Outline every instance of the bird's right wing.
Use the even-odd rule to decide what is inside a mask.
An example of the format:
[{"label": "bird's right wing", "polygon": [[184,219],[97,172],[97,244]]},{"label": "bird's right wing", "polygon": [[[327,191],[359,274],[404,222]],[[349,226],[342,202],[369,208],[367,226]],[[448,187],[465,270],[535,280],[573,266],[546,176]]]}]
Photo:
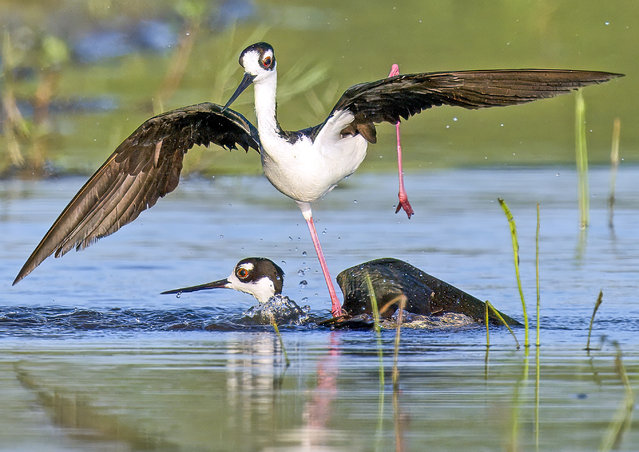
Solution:
[{"label": "bird's right wing", "polygon": [[165,112],[146,121],[117,147],[115,151],[78,192],[59,216],[21,269],[13,284],[21,280],[49,256],[55,252],[55,257],[60,257],[73,248],[80,250],[97,240],[114,232],[124,225],[134,220],[144,210],[153,206],[159,198],[174,190],[178,184],[184,156],[191,147],[213,143],[231,150],[239,146],[248,151],[249,147],[260,153],[261,146],[256,128],[239,113],[212,103],[203,103]]},{"label": "bird's right wing", "polygon": [[379,80],[355,85],[346,90],[333,109],[329,118],[340,111],[348,111],[354,116],[354,120],[342,133],[361,133],[368,140],[374,142],[375,136],[374,124],[382,122],[396,123],[401,118],[407,119],[411,116],[431,107],[446,105],[458,106],[469,109],[514,105],[557,96],[588,85],[602,83],[623,75],[609,72],[552,69],[512,69],[507,70],[477,70],[450,72],[437,72],[400,75]]}]

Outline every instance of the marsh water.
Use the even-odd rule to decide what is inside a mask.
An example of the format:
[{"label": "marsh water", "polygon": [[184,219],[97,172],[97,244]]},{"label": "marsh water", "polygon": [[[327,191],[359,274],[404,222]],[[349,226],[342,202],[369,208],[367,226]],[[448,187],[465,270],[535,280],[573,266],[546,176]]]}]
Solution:
[{"label": "marsh water", "polygon": [[[631,417],[639,367],[639,221],[638,112],[634,104],[638,10],[634,1],[497,2],[309,2],[268,0],[216,2],[141,0],[23,2],[8,0],[0,3],[2,127],[0,202],[0,450],[12,451],[399,450],[638,450],[639,434]],[[416,216],[393,213],[397,198],[394,127],[382,126],[362,168],[314,207],[316,223],[332,274],[380,256],[400,258],[523,321],[508,222],[496,198],[506,199],[517,225],[522,286],[533,331],[536,299],[535,234],[540,203],[540,347],[523,348],[524,328],[515,328],[519,348],[506,328],[491,328],[489,349],[483,325],[403,328],[396,357],[394,328],[382,330],[379,342],[373,330],[332,330],[315,323],[330,316],[327,292],[303,218],[293,202],[281,196],[261,175],[257,155],[195,148],[187,155],[181,186],[134,222],[83,251],[49,259],[15,287],[13,278],[52,222],[88,177],[123,138],[153,113],[207,100],[224,104],[242,76],[236,58],[244,46],[263,39],[276,48],[279,75],[278,112],[284,128],[300,128],[321,122],[343,90],[355,83],[384,77],[394,62],[405,72],[495,68],[547,67],[601,70],[628,74],[625,78],[583,90],[590,157],[590,226],[580,229],[574,161],[574,95],[506,109],[474,111],[438,107],[402,124],[407,190]],[[255,302],[249,295],[223,290],[160,296],[161,291],[225,278],[239,259],[250,256],[270,257],[286,271],[284,292],[301,306],[309,306],[312,323],[280,326],[281,343],[270,325],[257,325],[243,315]],[[621,119],[621,163],[616,180],[613,228],[608,210],[610,134],[614,118]],[[590,317],[600,290],[603,302],[593,324],[590,352],[585,350]],[[233,106],[252,120],[250,94],[246,93]],[[391,373],[396,362],[399,377],[394,387]],[[26,122],[15,119],[14,103]]]},{"label": "marsh water", "polygon": [[[48,260],[17,286],[8,286],[27,255],[84,180],[80,178],[1,182],[2,222],[0,273],[3,282],[0,345],[2,396],[0,445],[7,450],[390,450],[398,444],[409,450],[492,450],[511,447],[532,450],[597,450],[627,395],[615,364],[618,342],[626,371],[634,383],[638,365],[639,312],[636,291],[639,251],[636,238],[636,167],[623,167],[618,175],[613,230],[607,225],[608,168],[595,168],[591,173],[592,199],[591,226],[583,237],[578,226],[575,171],[566,167],[466,169],[408,173],[406,181],[415,216],[394,215],[397,177],[391,174],[357,174],[316,207],[317,224],[333,273],[373,257],[398,257],[463,289],[522,321],[522,313],[515,278],[509,228],[496,197],[507,200],[518,225],[523,287],[530,317],[534,319],[536,202],[540,203],[541,348],[519,349],[506,329],[493,328],[487,353],[482,325],[436,329],[402,329],[398,360],[399,390],[394,393],[391,381],[395,329],[381,332],[385,385],[380,387],[378,348],[373,331],[331,330],[313,325],[280,327],[290,366],[286,368],[279,341],[270,326],[244,325],[237,319],[255,302],[247,295],[224,290],[160,296],[162,290],[223,278],[240,258],[253,255],[272,257],[286,272],[284,292],[300,304],[308,304],[315,318],[329,317],[329,299],[299,210],[260,177],[191,178],[137,221],[82,252]],[[585,351],[588,322],[599,290],[603,290],[603,304],[594,323],[591,352]],[[632,451],[639,438],[632,428],[620,445]],[[516,328],[516,336],[523,343],[523,328]],[[537,362],[541,381],[535,384]]]}]

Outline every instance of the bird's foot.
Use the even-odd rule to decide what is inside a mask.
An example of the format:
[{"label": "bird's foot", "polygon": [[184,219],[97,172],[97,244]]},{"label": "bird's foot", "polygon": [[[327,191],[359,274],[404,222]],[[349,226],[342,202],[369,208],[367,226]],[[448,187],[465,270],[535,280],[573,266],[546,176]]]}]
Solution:
[{"label": "bird's foot", "polygon": [[333,303],[331,311],[333,318],[338,318],[343,316],[343,312],[341,307],[339,303],[339,301],[337,301],[337,304]]},{"label": "bird's foot", "polygon": [[409,220],[414,213],[414,211],[409,202],[406,193],[399,192],[398,196],[399,202],[396,208],[395,213],[398,213],[402,208],[406,213]]}]

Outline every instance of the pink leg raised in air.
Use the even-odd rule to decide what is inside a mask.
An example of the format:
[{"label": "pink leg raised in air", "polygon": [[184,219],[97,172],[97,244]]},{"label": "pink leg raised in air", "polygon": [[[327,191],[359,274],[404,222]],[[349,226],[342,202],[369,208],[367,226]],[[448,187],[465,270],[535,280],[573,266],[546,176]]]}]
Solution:
[{"label": "pink leg raised in air", "polygon": [[[404,186],[402,160],[402,155],[400,133],[400,123],[399,120],[396,124],[397,152],[398,160],[399,186],[399,191],[398,195],[399,201],[395,213],[398,213],[400,209],[403,209],[406,213],[409,219],[410,219],[414,212],[408,200],[407,194]],[[397,64],[393,64],[388,77],[399,75],[399,68]]]},{"label": "pink leg raised in air", "polygon": [[316,251],[329,292],[332,306],[331,310],[333,317],[338,317],[342,315],[341,303],[337,296],[334,286],[331,279],[315,227],[312,216],[311,207],[309,203],[301,202],[296,202],[300,208],[305,219]]}]

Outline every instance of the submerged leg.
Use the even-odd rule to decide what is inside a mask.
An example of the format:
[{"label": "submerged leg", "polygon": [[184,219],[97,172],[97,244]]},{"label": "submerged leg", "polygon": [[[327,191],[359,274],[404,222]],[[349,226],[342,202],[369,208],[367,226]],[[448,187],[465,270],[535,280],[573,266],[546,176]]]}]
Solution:
[{"label": "submerged leg", "polygon": [[336,292],[329,273],[328,269],[313,221],[311,207],[309,203],[301,202],[297,202],[298,206],[299,206],[306,221],[322,270],[331,299],[332,306],[331,310],[333,317],[338,317],[342,315],[341,303],[337,296]]},{"label": "submerged leg", "polygon": [[[395,213],[398,213],[400,209],[403,209],[406,213],[409,219],[410,219],[414,212],[408,200],[406,191],[404,186],[402,160],[402,154],[400,134],[400,123],[399,120],[396,124],[397,152],[398,162],[399,184],[399,191],[398,195],[399,201]],[[399,68],[397,64],[393,64],[388,77],[399,75]]]}]

